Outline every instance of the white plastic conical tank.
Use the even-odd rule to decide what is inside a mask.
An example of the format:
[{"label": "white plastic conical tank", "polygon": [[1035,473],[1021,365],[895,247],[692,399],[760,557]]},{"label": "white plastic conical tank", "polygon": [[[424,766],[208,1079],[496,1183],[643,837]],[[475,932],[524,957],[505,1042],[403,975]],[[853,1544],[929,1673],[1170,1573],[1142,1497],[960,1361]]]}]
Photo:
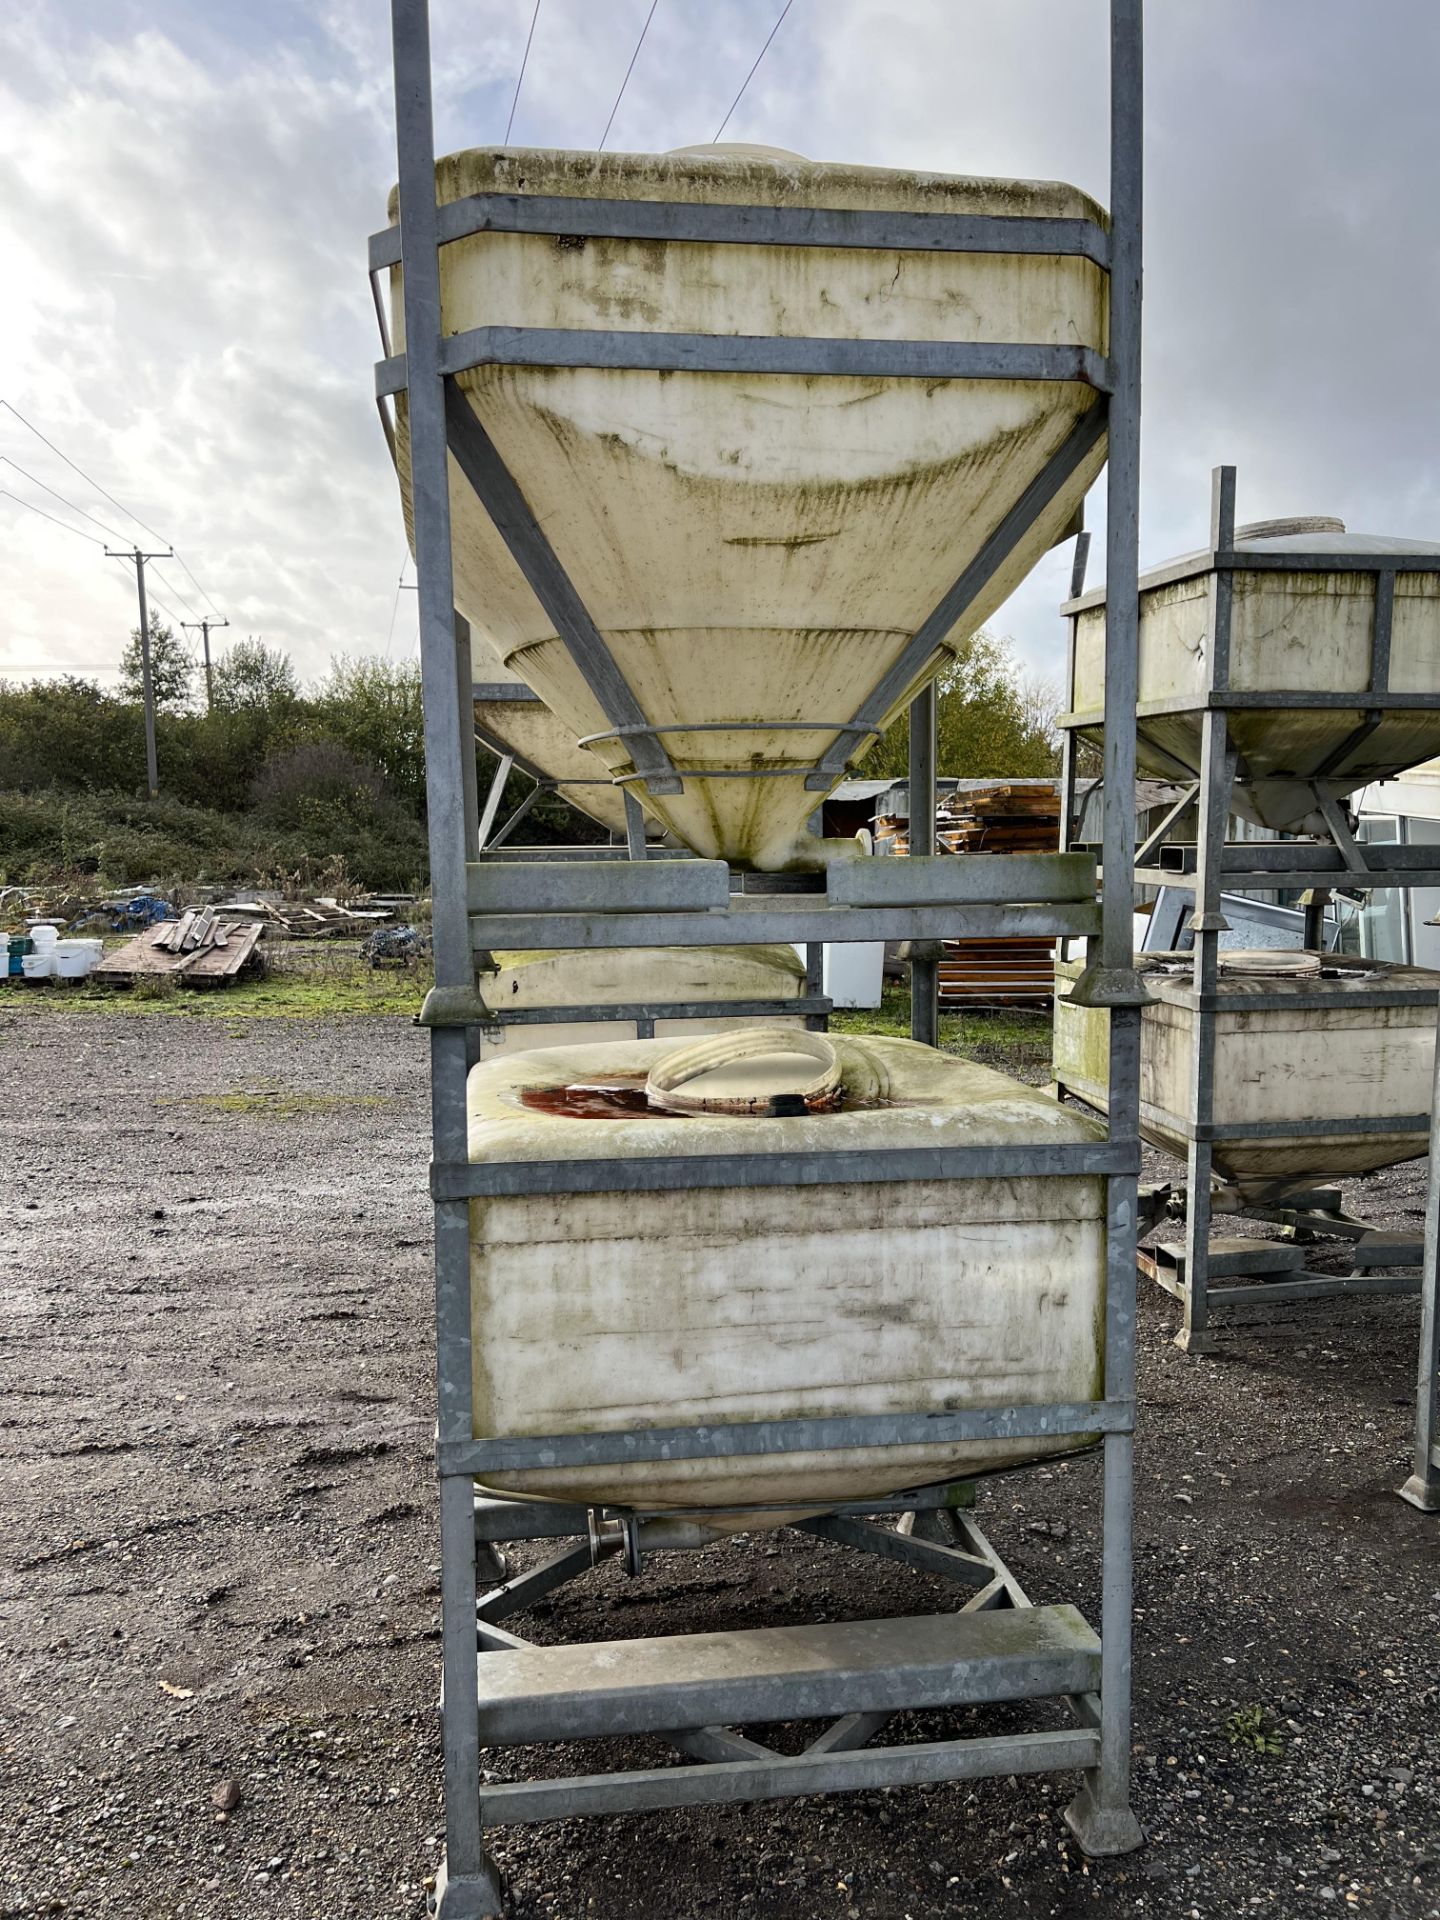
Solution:
[{"label": "white plastic conical tank", "polygon": [[[1440,973],[1396,963],[1299,951],[1225,950],[1219,957],[1213,1081],[1214,1167],[1220,1177],[1253,1196],[1278,1183],[1362,1176],[1427,1153]],[[1195,991],[1192,954],[1136,954],[1149,998],[1141,1016],[1141,1135],[1183,1159],[1195,1113],[1192,1071]],[[1057,1082],[1103,1110],[1107,1103],[1108,1012],[1077,1004],[1070,996],[1082,964],[1070,960],[1057,965],[1053,1067]],[[1260,996],[1279,1005],[1254,1006]]]},{"label": "white plastic conical tank", "polygon": [[[779,944],[725,947],[564,949],[495,952],[493,970],[480,974],[480,993],[500,1024],[479,1030],[481,1060],[522,1051],[638,1038],[636,1021],[585,1013],[583,1009],[711,1003],[722,1009],[725,1003],[798,1002],[806,996],[806,969],[793,947]],[[652,1017],[654,1038],[717,1032],[759,1024],[753,1014],[729,1016],[721,1011],[694,1018]],[[574,1009],[572,1017],[544,1023],[503,1024],[517,1013]],[[763,1024],[803,1028],[804,1014],[778,1011]]]},{"label": "white plastic conical tank", "polygon": [[[1375,685],[1376,557],[1400,556],[1407,565],[1395,574],[1383,687],[1393,694],[1434,696],[1440,685],[1440,544],[1347,532],[1341,519],[1318,517],[1240,526],[1233,546],[1243,565],[1231,575],[1230,646],[1223,691],[1236,697],[1227,721],[1242,771],[1231,796],[1234,813],[1276,831],[1321,830],[1312,782],[1339,799],[1440,754],[1440,704],[1376,708],[1366,702]],[[1137,752],[1140,771],[1169,781],[1198,778],[1205,702],[1218,683],[1213,643],[1213,555],[1204,551],[1167,562],[1141,576]],[[1097,742],[1103,732],[1105,592],[1102,587],[1076,601],[1074,714],[1092,719],[1086,735]],[[1285,566],[1289,554],[1319,557],[1323,565]],[[1324,696],[1328,706],[1298,705],[1285,695]],[[1266,564],[1246,571],[1244,555]]]},{"label": "white plastic conical tank", "polygon": [[[441,249],[442,333],[508,328],[1037,346],[1072,353],[1075,378],[932,378],[648,371],[601,367],[481,365],[455,377],[684,782],[680,794],[646,793],[646,805],[695,852],[765,869],[814,860],[802,828],[821,798],[804,779],[1099,396],[1083,354],[1107,351],[1108,274],[1083,254],[712,243],[480,231]],[[721,148],[660,155],[478,149],[440,160],[436,191],[443,206],[488,194],[969,218],[980,225],[1032,218],[1076,222],[1104,247],[1105,214],[1074,187],[812,163],[790,156]],[[452,457],[455,600],[474,627],[622,782],[635,779],[631,740],[619,736]],[[1067,529],[1106,454],[1103,432],[1005,560],[963,606],[882,719],[894,716]],[[412,514],[403,397],[397,449],[407,522]],[[397,352],[404,347],[399,268],[390,293]],[[871,743],[849,738],[852,761]]]},{"label": "white plastic conical tank", "polygon": [[577,743],[573,731],[471,629],[476,734],[491,750],[510,755],[526,771],[555,783],[555,792],[577,811],[618,835],[627,831],[623,789],[613,784],[605,764]]},{"label": "white plastic conical tank", "polygon": [[[883,1414],[1085,1401],[1102,1393],[1106,1239],[1102,1179],[1093,1175],[1016,1176],[803,1186],[496,1197],[471,1202],[474,1421],[477,1435],[528,1436],[848,1414]],[[905,1040],[767,1033],[711,1039],[681,1073],[692,1043],[661,1040],[536,1051],[477,1065],[469,1077],[470,1159],[484,1164],[794,1152],[821,1157],[855,1150],[1049,1146],[1099,1139],[1098,1124],[1027,1085]],[[495,1481],[498,1492],[647,1507],[746,1507],[794,1511],[1017,1464],[1076,1447],[1075,1437],[518,1472]],[[653,1110],[649,1088],[671,1099],[678,1085],[686,1111]],[[774,1112],[792,1087],[799,1112]]]}]

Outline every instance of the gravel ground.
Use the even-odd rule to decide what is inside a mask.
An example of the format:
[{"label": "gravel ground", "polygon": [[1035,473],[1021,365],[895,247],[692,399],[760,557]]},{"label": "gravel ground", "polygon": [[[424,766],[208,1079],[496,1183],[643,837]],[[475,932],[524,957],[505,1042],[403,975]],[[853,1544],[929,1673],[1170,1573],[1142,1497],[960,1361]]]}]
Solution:
[{"label": "gravel ground", "polygon": [[[404,1020],[275,1021],[2,1010],[0,1076],[6,1138],[0,1434],[0,1915],[419,1917],[442,1823],[436,1726],[438,1571],[432,1476],[425,1058]],[[852,1916],[1310,1914],[1344,1907],[1391,1916],[1440,1915],[1440,1696],[1436,1664],[1440,1528],[1393,1497],[1406,1469],[1417,1314],[1413,1299],[1314,1304],[1286,1323],[1230,1331],[1217,1358],[1188,1361],[1171,1345],[1174,1309],[1149,1287],[1141,1295],[1134,1798],[1149,1845],[1127,1861],[1087,1864],[1064,1836],[1065,1782],[989,1783],[552,1826],[496,1836],[519,1914],[677,1920],[693,1915]],[[607,1565],[531,1616],[536,1637],[590,1637],[915,1611],[944,1601],[934,1582],[790,1534],[652,1561],[638,1582]],[[979,1515],[1035,1597],[1097,1607],[1096,1461],[1088,1459],[987,1484]],[[1421,1204],[1413,1167],[1351,1197],[1402,1221]],[[1281,1751],[1232,1747],[1226,1720],[1259,1707]],[[955,1730],[954,1717],[913,1716],[910,1732]]]}]

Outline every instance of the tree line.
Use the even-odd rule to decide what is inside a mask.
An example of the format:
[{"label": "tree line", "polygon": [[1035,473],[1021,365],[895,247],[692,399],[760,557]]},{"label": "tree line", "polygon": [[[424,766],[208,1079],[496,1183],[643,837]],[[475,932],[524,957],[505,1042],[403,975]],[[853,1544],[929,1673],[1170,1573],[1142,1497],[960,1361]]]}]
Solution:
[{"label": "tree line", "polygon": [[[316,685],[303,688],[287,655],[254,638],[231,643],[214,663],[210,699],[188,650],[171,628],[152,618],[150,636],[160,798],[146,799],[141,643],[134,629],[113,690],[80,675],[0,685],[0,880],[51,879],[73,870],[117,883],[205,879],[263,882],[337,866],[372,888],[411,889],[426,884],[425,769],[420,675],[416,663],[339,655]],[[594,839],[601,831],[546,795],[521,824],[517,840]],[[517,805],[530,782],[514,774],[505,805]],[[480,749],[482,779],[495,763]]]},{"label": "tree line", "polygon": [[[78,675],[0,686],[0,881],[48,879],[70,872],[98,874],[110,883],[208,879],[261,883],[335,867],[372,889],[418,889],[426,883],[425,764],[419,666],[368,657],[336,656],[318,683],[305,689],[286,654],[250,637],[221,651],[207,688],[186,646],[167,625],[151,619],[150,666],[156,714],[160,799],[146,798],[140,635],[132,631],[114,690]],[[943,775],[1021,777],[1050,774],[1056,765],[1054,691],[1018,674],[1009,644],[982,631],[966,642],[938,684],[938,768]],[[602,830],[547,794],[529,813],[514,837],[520,843],[595,840]],[[857,771],[872,778],[905,776],[908,732],[903,718],[873,748]],[[504,808],[517,806],[530,782],[513,773]],[[493,770],[493,758],[480,749],[482,780]]]}]

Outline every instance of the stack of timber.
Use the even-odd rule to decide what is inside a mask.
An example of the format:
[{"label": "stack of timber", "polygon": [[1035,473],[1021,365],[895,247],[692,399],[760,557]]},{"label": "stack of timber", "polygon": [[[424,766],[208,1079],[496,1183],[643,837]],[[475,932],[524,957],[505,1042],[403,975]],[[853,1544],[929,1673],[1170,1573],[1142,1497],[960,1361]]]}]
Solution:
[{"label": "stack of timber", "polygon": [[[1055,780],[960,782],[952,792],[942,792],[937,804],[936,851],[961,856],[1057,851],[1059,843],[1059,785]],[[946,940],[938,972],[941,1007],[1012,1006],[1049,1007],[1053,990],[1053,943],[1045,938],[1018,938]],[[876,851],[893,855],[909,854],[908,817],[895,812],[878,814],[875,823]]]},{"label": "stack of timber", "polygon": [[219,918],[214,908],[190,909],[179,919],[153,925],[100,962],[93,975],[122,985],[142,976],[170,975],[185,985],[219,984],[234,980],[249,966],[259,965],[254,952],[263,931],[259,922]]},{"label": "stack of timber", "polygon": [[[1050,852],[1058,850],[1060,801],[1056,781],[1029,781],[960,789],[942,799],[937,809],[937,839],[958,856]],[[1049,1007],[1053,992],[1054,947],[1049,939],[1025,937],[946,941],[939,969],[939,992],[941,1007],[1010,1006]]]},{"label": "stack of timber", "polygon": [[270,895],[258,895],[250,898],[223,902],[222,910],[228,915],[254,921],[272,937],[290,940],[315,938],[362,937],[369,934],[377,924],[395,918],[392,907],[344,905],[331,896],[299,900]]}]

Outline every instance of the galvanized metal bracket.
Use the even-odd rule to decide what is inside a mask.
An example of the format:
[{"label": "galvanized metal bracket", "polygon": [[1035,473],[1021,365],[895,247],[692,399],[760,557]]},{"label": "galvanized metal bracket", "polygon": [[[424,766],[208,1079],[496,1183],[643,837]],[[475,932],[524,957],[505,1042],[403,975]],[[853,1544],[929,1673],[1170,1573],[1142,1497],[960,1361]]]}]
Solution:
[{"label": "galvanized metal bracket", "polygon": [[1142,973],[1134,968],[1115,968],[1093,963],[1086,966],[1075,982],[1069,997],[1078,1006],[1098,1008],[1141,1006],[1148,1004],[1151,998]]}]

